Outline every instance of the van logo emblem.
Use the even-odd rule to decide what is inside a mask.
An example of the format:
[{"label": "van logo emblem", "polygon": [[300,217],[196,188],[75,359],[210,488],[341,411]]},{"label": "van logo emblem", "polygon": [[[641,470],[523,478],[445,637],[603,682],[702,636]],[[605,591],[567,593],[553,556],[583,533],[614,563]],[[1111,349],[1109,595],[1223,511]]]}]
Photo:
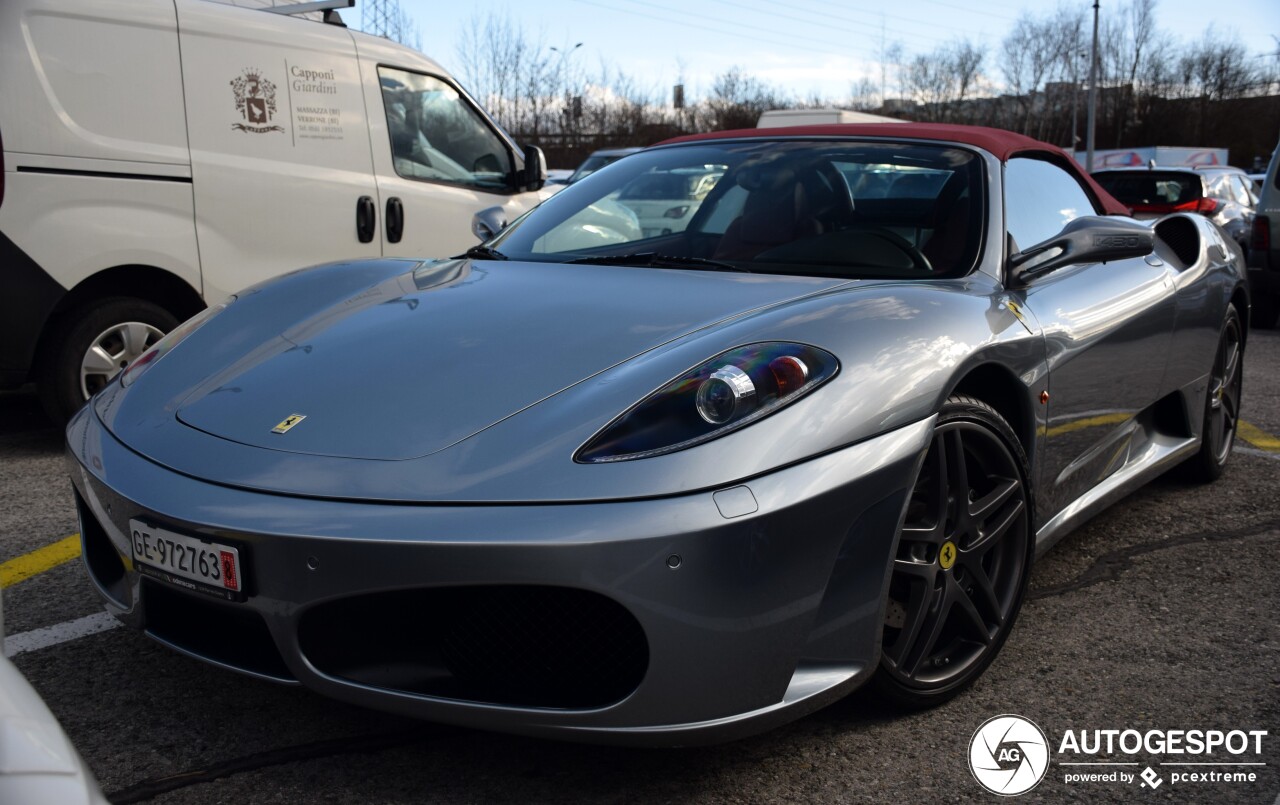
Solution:
[{"label": "van logo emblem", "polygon": [[245,122],[232,124],[232,130],[254,133],[284,132],[284,128],[278,125],[271,125],[271,120],[277,110],[275,94],[275,84],[264,77],[258,69],[249,68],[242,71],[241,75],[230,82],[235,101],[235,107]]},{"label": "van logo emblem", "polygon": [[299,414],[291,414],[273,428],[271,432],[277,434],[284,434],[304,420],[307,416]]}]

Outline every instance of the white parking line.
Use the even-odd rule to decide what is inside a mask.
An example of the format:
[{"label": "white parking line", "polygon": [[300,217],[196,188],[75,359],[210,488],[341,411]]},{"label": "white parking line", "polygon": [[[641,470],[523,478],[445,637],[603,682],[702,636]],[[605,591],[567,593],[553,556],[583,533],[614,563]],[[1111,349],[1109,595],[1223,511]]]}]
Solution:
[{"label": "white parking line", "polygon": [[[1249,455],[1257,456],[1273,460],[1280,461],[1280,454],[1266,450],[1244,447],[1237,445],[1233,447],[1233,452],[1237,452]],[[1280,805],[1280,803],[1275,804]]]},{"label": "white parking line", "polygon": [[21,633],[4,638],[5,657],[12,657],[26,652],[39,650],[119,627],[123,624],[107,612],[101,612],[52,626]]}]

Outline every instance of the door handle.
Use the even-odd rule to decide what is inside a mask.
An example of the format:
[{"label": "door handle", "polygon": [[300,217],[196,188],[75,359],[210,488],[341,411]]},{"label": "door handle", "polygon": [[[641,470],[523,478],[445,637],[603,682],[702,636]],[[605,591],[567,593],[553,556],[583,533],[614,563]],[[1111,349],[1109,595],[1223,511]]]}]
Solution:
[{"label": "door handle", "polygon": [[387,200],[385,219],[386,223],[386,233],[387,241],[391,243],[399,243],[402,237],[404,225],[404,211],[401,199],[397,197],[392,197]]},{"label": "door handle", "polygon": [[356,220],[358,240],[362,243],[368,243],[372,241],[376,232],[376,206],[372,198],[368,196],[362,196],[357,200]]}]

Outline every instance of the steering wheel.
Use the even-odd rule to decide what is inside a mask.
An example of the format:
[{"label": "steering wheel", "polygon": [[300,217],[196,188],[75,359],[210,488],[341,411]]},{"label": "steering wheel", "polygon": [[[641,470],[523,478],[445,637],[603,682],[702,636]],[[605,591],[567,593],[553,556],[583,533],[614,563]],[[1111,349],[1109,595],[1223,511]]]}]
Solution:
[{"label": "steering wheel", "polygon": [[911,262],[914,269],[931,274],[934,269],[926,256],[912,243],[894,231],[885,227],[868,224],[855,224],[840,231],[857,231],[869,234],[884,240],[907,256]]}]

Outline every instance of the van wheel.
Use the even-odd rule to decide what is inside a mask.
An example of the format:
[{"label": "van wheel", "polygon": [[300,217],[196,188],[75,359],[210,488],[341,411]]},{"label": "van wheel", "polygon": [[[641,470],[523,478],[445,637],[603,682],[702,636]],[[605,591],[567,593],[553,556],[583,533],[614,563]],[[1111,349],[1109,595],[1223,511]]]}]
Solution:
[{"label": "van wheel", "polygon": [[38,383],[42,403],[48,415],[58,424],[66,422],[91,396],[104,387],[126,366],[158,341],[179,323],[171,313],[151,302],[135,298],[116,297],[97,301],[72,310],[58,318],[52,325],[56,330],[41,358]]}]

